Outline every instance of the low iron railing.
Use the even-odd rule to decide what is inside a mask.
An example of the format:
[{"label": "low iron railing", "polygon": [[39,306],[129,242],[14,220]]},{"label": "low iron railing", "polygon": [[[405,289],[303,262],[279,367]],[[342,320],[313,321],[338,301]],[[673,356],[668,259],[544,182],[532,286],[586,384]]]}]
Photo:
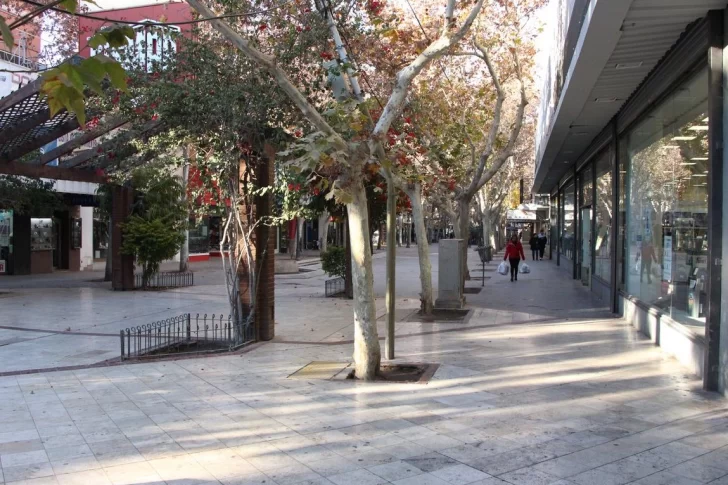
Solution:
[{"label": "low iron railing", "polygon": [[341,277],[330,279],[325,281],[325,296],[328,297],[336,296],[345,293],[345,279]]},{"label": "low iron railing", "polygon": [[187,313],[160,321],[135,327],[131,327],[120,331],[120,338],[121,360],[187,353],[195,353],[232,350],[255,340],[253,326],[249,321],[236,322],[231,316],[199,314],[194,315]]},{"label": "low iron railing", "polygon": [[[194,273],[190,272],[159,272],[151,276],[147,282],[145,288],[171,288],[188,287],[194,285]],[[143,288],[143,276],[140,272],[135,275],[135,288]]]}]

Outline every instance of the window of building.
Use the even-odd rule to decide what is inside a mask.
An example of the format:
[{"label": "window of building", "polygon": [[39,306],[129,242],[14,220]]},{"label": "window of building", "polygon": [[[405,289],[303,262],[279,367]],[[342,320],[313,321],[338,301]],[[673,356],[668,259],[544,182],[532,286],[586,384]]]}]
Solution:
[{"label": "window of building", "polygon": [[575,247],[575,184],[573,180],[563,189],[563,199],[561,224],[562,228],[561,233],[561,242],[560,247],[562,256],[573,262]]},{"label": "window of building", "polygon": [[708,245],[707,232],[708,197],[707,180],[709,173],[708,146],[708,75],[705,69],[683,85],[656,108],[627,135],[626,202],[625,273],[627,292],[661,309],[675,320],[691,327],[699,334],[704,334]]},{"label": "window of building", "polygon": [[549,251],[550,257],[555,257],[554,251],[556,247],[556,243],[558,235],[559,226],[558,225],[559,198],[557,193],[551,197],[550,204],[551,204],[550,217],[550,232],[548,237]]},{"label": "window of building", "polygon": [[579,216],[579,226],[578,237],[579,241],[578,262],[581,266],[581,276],[584,281],[587,281],[591,274],[592,254],[592,239],[591,232],[592,228],[593,206],[593,189],[594,187],[592,166],[591,163],[581,171],[579,178],[580,182],[579,199],[578,205],[580,209]]},{"label": "window of building", "polygon": [[611,282],[611,263],[612,257],[610,240],[612,219],[614,215],[613,200],[613,188],[612,159],[609,152],[605,151],[597,160],[595,164],[596,176],[595,232],[594,239],[594,249],[595,261],[594,274],[606,282]]}]

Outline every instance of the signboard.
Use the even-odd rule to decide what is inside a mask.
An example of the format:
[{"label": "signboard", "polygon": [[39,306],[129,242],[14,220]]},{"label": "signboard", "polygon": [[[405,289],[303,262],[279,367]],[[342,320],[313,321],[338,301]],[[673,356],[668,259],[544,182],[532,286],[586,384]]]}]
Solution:
[{"label": "signboard", "polygon": [[663,281],[670,282],[672,281],[672,264],[673,260],[672,241],[672,236],[664,236],[663,248],[662,279]]},{"label": "signboard", "polygon": [[[58,145],[58,140],[54,140],[40,148],[40,154],[44,154],[51,151],[57,147]],[[52,166],[58,166],[58,160],[57,158],[47,163],[47,165]]]}]

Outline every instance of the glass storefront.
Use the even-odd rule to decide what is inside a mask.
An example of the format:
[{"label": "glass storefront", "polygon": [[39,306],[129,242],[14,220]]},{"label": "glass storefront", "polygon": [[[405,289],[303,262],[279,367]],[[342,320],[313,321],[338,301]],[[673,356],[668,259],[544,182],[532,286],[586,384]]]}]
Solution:
[{"label": "glass storefront", "polygon": [[[626,291],[646,303],[656,306],[677,321],[686,325],[699,334],[704,334],[708,246],[707,231],[709,158],[708,153],[708,72],[703,70],[670,95],[621,140],[625,150],[625,165],[620,172],[624,172],[626,232],[622,246],[624,253]],[[606,207],[601,217],[612,217]]]},{"label": "glass storefront", "polygon": [[194,218],[190,218],[190,223],[188,235],[189,245],[189,254],[200,254],[209,253],[210,247],[210,241],[209,218],[206,217],[196,222]]},{"label": "glass storefront", "polygon": [[560,241],[560,251],[562,256],[570,261],[573,261],[575,248],[575,184],[573,180],[564,188],[562,193],[561,218]]},{"label": "glass storefront", "polygon": [[595,235],[594,244],[594,274],[606,282],[611,282],[611,263],[612,259],[610,237],[613,213],[613,183],[612,166],[610,153],[606,151],[595,161],[596,179]]},{"label": "glass storefront", "polygon": [[592,272],[592,241],[591,232],[592,228],[593,200],[593,172],[590,164],[579,175],[580,186],[579,195],[579,204],[580,209],[579,220],[579,253],[578,251],[581,278],[585,284],[589,285]]},{"label": "glass storefront", "polygon": [[552,195],[550,202],[551,206],[550,215],[550,225],[548,238],[549,250],[549,257],[552,258],[556,257],[555,253],[557,237],[559,228],[558,225],[558,221],[559,199],[558,195]]}]

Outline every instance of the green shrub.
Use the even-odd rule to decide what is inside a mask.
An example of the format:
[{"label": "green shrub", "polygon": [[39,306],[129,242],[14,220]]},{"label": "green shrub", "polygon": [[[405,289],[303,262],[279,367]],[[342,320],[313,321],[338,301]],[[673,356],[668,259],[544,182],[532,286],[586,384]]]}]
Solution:
[{"label": "green shrub", "polygon": [[161,262],[174,257],[185,240],[185,236],[178,227],[160,218],[147,219],[134,215],[123,225],[124,236],[121,250],[123,254],[133,255],[138,263],[142,266],[142,287],[146,288],[151,277],[158,272]]},{"label": "green shrub", "polygon": [[345,248],[338,246],[330,246],[321,254],[322,268],[328,275],[335,277],[344,277],[346,272],[346,259]]}]

